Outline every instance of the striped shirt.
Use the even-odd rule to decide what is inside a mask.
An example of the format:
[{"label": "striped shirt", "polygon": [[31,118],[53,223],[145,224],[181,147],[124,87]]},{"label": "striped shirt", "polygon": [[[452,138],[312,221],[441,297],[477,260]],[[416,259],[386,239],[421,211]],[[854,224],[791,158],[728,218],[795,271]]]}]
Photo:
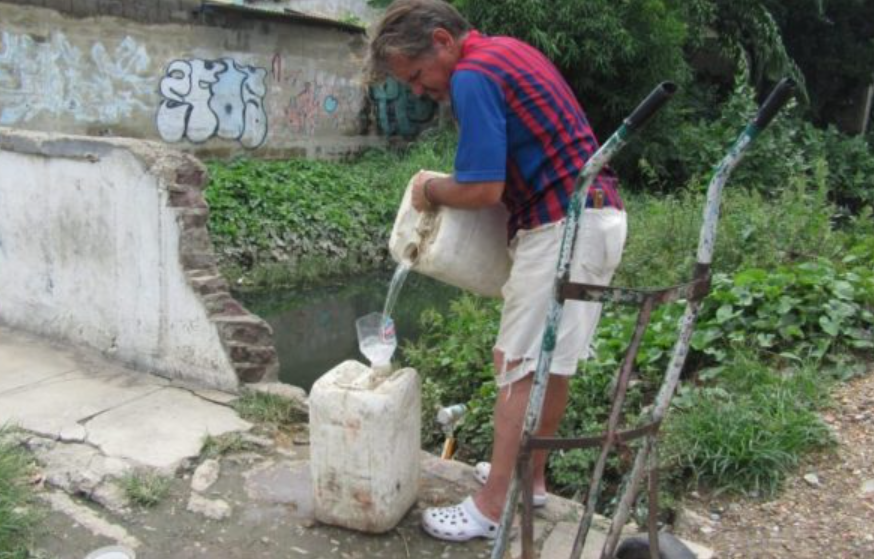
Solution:
[{"label": "striped shirt", "polygon": [[[463,42],[462,53],[451,79],[451,95],[453,110],[461,128],[455,163],[455,178],[459,183],[472,182],[505,181],[503,201],[509,211],[508,238],[512,239],[519,229],[529,229],[560,220],[565,216],[577,177],[584,164],[598,149],[598,143],[582,109],[568,85],[550,61],[536,49],[520,41],[506,37],[486,37],[472,30]],[[592,185],[592,189],[602,189],[604,206],[623,207],[617,192],[617,180],[611,169],[605,167]]]}]

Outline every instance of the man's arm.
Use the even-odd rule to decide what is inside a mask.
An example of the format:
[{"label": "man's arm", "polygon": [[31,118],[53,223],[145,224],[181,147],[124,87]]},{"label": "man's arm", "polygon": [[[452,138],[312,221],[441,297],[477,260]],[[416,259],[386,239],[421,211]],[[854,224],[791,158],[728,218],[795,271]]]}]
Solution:
[{"label": "man's arm", "polygon": [[427,174],[421,173],[417,176],[412,193],[412,205],[418,211],[432,211],[438,206],[474,209],[494,205],[500,202],[505,186],[505,181],[472,182],[458,183],[453,176],[445,177],[431,177]]}]

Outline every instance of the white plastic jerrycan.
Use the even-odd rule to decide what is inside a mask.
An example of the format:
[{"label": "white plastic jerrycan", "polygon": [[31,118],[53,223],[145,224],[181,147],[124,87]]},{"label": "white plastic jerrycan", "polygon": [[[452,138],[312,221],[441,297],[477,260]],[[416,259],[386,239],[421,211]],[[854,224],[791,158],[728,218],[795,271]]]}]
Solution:
[{"label": "white plastic jerrycan", "polygon": [[[507,249],[507,228],[508,212],[502,204],[474,210],[439,207],[436,212],[419,213],[412,207],[411,194],[414,177],[409,182],[395,221],[389,242],[390,253],[397,262],[405,262],[418,272],[471,292],[490,297],[501,298],[501,288],[508,279],[511,265]],[[430,176],[443,177],[448,175],[427,171]]]},{"label": "white plastic jerrycan", "polygon": [[321,522],[370,533],[383,533],[395,527],[417,500],[420,470],[421,426],[420,380],[413,368],[400,369],[386,378],[374,374],[370,368],[354,360],[347,360],[318,379],[312,388],[309,400],[310,428],[310,457],[316,519]]}]

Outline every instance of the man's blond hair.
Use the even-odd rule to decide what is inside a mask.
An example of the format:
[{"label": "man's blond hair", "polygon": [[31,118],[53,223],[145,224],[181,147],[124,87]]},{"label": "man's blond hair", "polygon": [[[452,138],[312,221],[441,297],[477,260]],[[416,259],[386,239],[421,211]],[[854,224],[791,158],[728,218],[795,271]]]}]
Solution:
[{"label": "man's blond hair", "polygon": [[469,22],[450,4],[442,0],[396,0],[387,9],[382,19],[377,25],[370,44],[368,64],[368,75],[371,82],[381,82],[388,74],[388,60],[391,56],[400,55],[413,58],[426,54],[433,49],[432,34],[435,29],[441,28],[447,30],[454,38],[459,38],[472,28]]}]

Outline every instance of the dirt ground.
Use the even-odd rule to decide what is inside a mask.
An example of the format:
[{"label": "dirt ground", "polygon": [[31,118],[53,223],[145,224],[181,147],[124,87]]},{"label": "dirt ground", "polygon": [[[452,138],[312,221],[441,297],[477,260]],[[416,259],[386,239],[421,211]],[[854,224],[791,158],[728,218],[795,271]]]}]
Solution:
[{"label": "dirt ground", "polygon": [[[485,540],[462,546],[448,544],[425,536],[419,527],[420,506],[415,506],[398,526],[386,534],[369,535],[314,522],[307,447],[278,440],[275,448],[231,454],[220,459],[221,471],[217,482],[202,495],[209,499],[220,499],[228,504],[233,512],[225,519],[211,519],[188,509],[192,493],[190,473],[174,478],[168,494],[155,508],[130,507],[113,513],[85,499],[76,498],[77,505],[92,511],[137,540],[136,559],[295,559],[368,559],[372,558],[407,559],[416,557],[482,559],[488,556],[490,548]],[[82,525],[83,521],[55,511],[47,511],[37,545],[37,559],[82,559],[96,549],[118,544],[117,538],[97,535]],[[425,476],[423,492],[428,500],[437,489],[445,490],[446,482]]]},{"label": "dirt ground", "polygon": [[823,418],[832,429],[838,442],[835,449],[808,458],[788,481],[783,492],[771,501],[750,499],[697,497],[686,502],[686,507],[700,521],[681,526],[680,535],[693,539],[713,549],[718,558],[865,559],[874,559],[874,370],[867,375],[840,387],[835,394],[835,407],[823,413]]}]

